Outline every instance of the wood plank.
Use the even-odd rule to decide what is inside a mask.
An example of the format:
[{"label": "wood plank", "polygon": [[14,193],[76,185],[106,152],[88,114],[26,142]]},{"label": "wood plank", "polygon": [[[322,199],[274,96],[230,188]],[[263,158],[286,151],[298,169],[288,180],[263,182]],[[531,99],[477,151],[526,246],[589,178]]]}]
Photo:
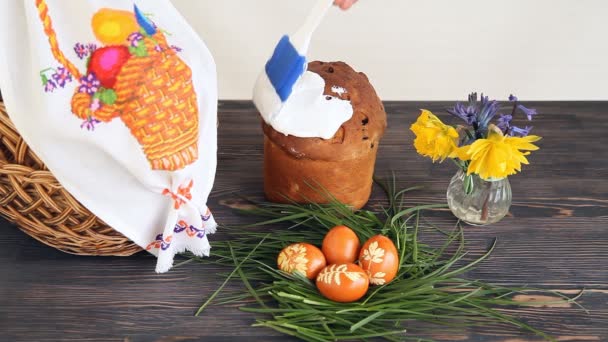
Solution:
[{"label": "wood plank", "polygon": [[[490,259],[468,274],[472,278],[505,285],[526,285],[572,293],[583,288],[588,291],[579,301],[589,310],[589,314],[572,307],[559,307],[518,309],[516,316],[566,341],[608,341],[608,155],[606,144],[608,103],[580,102],[554,103],[530,103],[541,112],[535,124],[536,133],[544,137],[523,174],[511,178],[514,200],[510,215],[499,223],[486,228],[466,227],[466,234],[472,254],[480,255],[493,237],[498,237],[498,247]],[[221,283],[224,270],[210,264],[186,264],[162,275],[153,274],[155,259],[145,253],[126,258],[81,257],[63,254],[28,237],[6,222],[1,222],[0,248],[0,331],[5,332],[0,340],[23,341],[87,340],[160,341],[261,341],[290,340],[270,330],[249,328],[254,316],[236,310],[238,305],[214,307],[201,317],[192,316],[199,304]],[[233,208],[241,203],[236,194],[261,199],[262,144],[260,122],[251,104],[246,101],[220,102],[218,168],[215,187],[209,202],[218,221],[227,224],[241,224],[248,219],[235,214]],[[428,108],[438,113],[451,103],[389,102],[386,106],[389,116],[389,130],[381,145],[377,169],[381,177],[396,172],[399,186],[425,184],[425,190],[411,193],[407,204],[444,203],[446,187],[455,170],[451,164],[434,164],[416,155],[411,145],[412,135],[408,128],[420,108]],[[506,327],[471,329],[458,334],[432,330],[428,336],[447,341],[537,341],[534,337]],[[426,213],[430,219],[444,227],[451,227],[456,221],[446,209]],[[386,203],[376,188],[369,206],[377,209]],[[411,323],[413,333],[424,328],[415,323]]]}]

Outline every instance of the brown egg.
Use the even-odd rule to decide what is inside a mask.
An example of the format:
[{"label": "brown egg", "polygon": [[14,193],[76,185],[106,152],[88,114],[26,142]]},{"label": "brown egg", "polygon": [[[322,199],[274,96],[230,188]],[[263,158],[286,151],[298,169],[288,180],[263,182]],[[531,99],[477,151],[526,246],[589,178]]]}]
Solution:
[{"label": "brown egg", "polygon": [[337,302],[352,302],[357,300],[364,296],[368,289],[369,285],[369,279],[367,273],[357,265],[352,263],[345,263],[343,264],[333,264],[323,268],[317,277],[316,282],[317,288],[324,297]]},{"label": "brown egg", "polygon": [[322,243],[322,251],[326,259],[328,264],[351,263],[355,262],[359,253],[360,243],[359,239],[353,230],[346,226],[340,225],[329,230]]},{"label": "brown egg", "polygon": [[394,279],[398,271],[399,263],[399,254],[392,240],[382,235],[376,235],[365,242],[359,254],[359,265],[369,274],[370,284],[375,285],[383,285],[388,283]]},{"label": "brown egg", "polygon": [[308,243],[295,243],[284,248],[279,254],[277,260],[278,268],[283,271],[290,273],[298,272],[310,279],[314,279],[322,268],[323,269],[326,265],[326,260],[320,249]]}]

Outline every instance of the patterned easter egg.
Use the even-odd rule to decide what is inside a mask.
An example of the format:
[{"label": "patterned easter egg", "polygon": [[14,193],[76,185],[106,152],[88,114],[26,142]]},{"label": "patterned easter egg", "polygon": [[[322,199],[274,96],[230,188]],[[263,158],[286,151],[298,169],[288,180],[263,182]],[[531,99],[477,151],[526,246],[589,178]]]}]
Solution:
[{"label": "patterned easter egg", "polygon": [[316,285],[319,291],[324,297],[337,302],[352,302],[357,300],[364,296],[368,289],[369,285],[369,279],[367,274],[362,268],[355,264],[351,263],[345,263],[343,264],[333,264],[326,267],[321,270],[316,279]]},{"label": "patterned easter egg", "polygon": [[277,260],[278,268],[285,272],[291,273],[298,272],[310,279],[314,279],[322,268],[326,266],[326,260],[320,249],[308,243],[295,243],[284,248],[279,254]]},{"label": "patterned easter egg", "polygon": [[369,274],[370,284],[375,285],[383,285],[388,283],[394,279],[398,271],[399,265],[399,254],[393,242],[388,237],[381,235],[376,235],[365,242],[359,254],[359,265]]}]

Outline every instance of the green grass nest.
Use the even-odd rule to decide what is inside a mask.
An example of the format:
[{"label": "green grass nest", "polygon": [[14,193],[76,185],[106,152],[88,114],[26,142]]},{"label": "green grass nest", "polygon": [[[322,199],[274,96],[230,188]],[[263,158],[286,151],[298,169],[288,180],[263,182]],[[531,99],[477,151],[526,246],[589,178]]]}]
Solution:
[{"label": "green grass nest", "polygon": [[[265,221],[242,227],[222,227],[226,240],[214,242],[211,258],[192,258],[203,263],[216,263],[233,268],[222,285],[209,297],[196,314],[203,312],[212,302],[216,305],[239,302],[248,303],[239,309],[256,315],[254,326],[265,327],[308,341],[327,341],[385,339],[391,341],[430,341],[410,333],[408,327],[428,326],[434,331],[456,332],[471,326],[508,324],[517,329],[526,330],[547,340],[555,340],[550,336],[499,309],[540,304],[513,301],[513,295],[539,290],[524,288],[506,288],[464,278],[464,274],[488,257],[496,245],[495,239],[487,252],[473,260],[467,256],[463,231],[460,224],[447,232],[427,222],[421,214],[424,210],[446,206],[434,205],[404,206],[404,196],[418,187],[396,191],[394,178],[389,184],[381,184],[388,198],[388,206],[379,213],[363,210],[353,212],[349,207],[334,200],[328,205],[311,205],[260,203],[246,213],[264,217]],[[283,247],[296,242],[308,242],[319,246],[326,232],[335,225],[346,225],[355,231],[362,242],[379,233],[392,238],[400,255],[400,265],[397,277],[387,285],[371,287],[362,299],[353,303],[336,303],[321,296],[313,283],[301,275],[286,274],[276,268],[276,257]],[[428,230],[444,235],[442,246],[432,247],[420,241],[419,234]],[[244,286],[238,292],[224,290],[226,284],[233,278],[240,279]],[[572,299],[551,291],[565,302],[574,302],[582,293]]]}]

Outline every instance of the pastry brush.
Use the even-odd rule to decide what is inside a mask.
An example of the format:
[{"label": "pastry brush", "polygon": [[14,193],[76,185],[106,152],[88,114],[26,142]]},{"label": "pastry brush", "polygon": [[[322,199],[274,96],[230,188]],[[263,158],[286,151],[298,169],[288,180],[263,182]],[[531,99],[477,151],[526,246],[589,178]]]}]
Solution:
[{"label": "pastry brush", "polygon": [[326,12],[332,5],[334,0],[318,0],[302,25],[292,36],[284,35],[278,42],[271,57],[265,65],[265,72],[273,87],[283,103],[290,95],[294,85],[300,77],[305,71],[307,66],[306,55],[312,35],[320,23]]}]

